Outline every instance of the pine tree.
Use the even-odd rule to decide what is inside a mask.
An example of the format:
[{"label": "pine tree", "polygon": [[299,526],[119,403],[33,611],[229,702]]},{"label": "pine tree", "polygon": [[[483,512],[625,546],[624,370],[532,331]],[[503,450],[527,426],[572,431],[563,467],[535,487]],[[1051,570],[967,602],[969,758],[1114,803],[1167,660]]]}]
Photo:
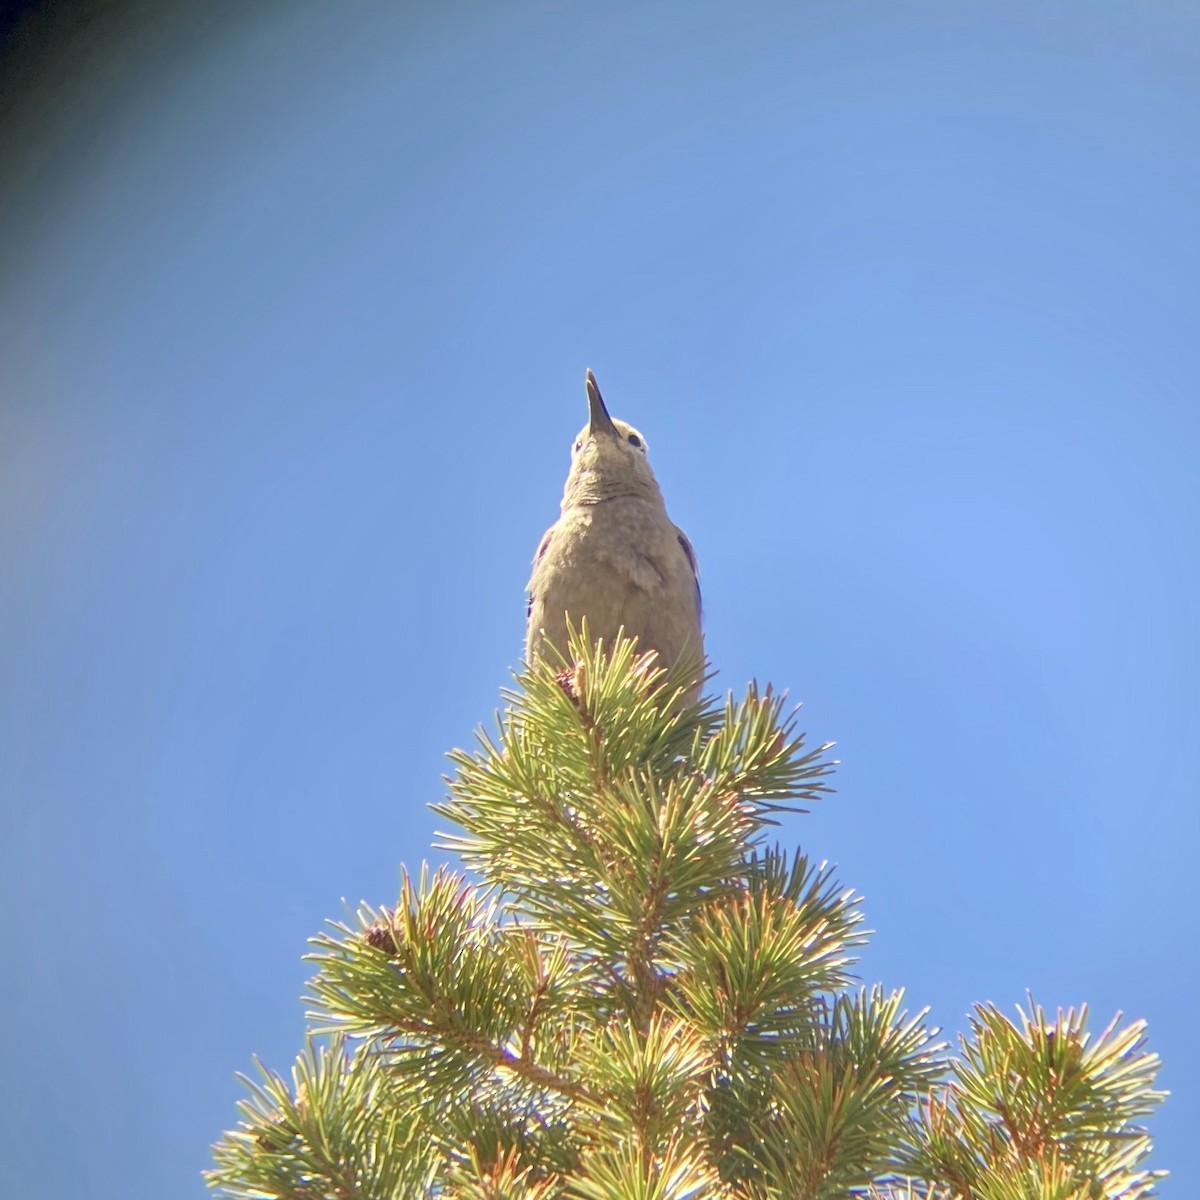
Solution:
[{"label": "pine tree", "polygon": [[812,1200],[851,1196],[978,1200],[1090,1200],[1149,1197],[1161,1172],[1145,1169],[1151,1141],[1140,1123],[1161,1099],[1140,1021],[1088,1038],[1085,1009],[1049,1016],[1034,1004],[1014,1022],[989,1004],[977,1007],[956,1058],[898,992],[853,986],[853,953],[864,941],[857,897],[837,883],[829,866],[767,843],[776,813],[800,810],[827,790],[829,746],[808,750],[780,696],[751,687],[742,701],[686,703],[689,680],[638,657],[631,642],[591,648],[585,633],[573,640],[572,668],[541,665],[520,677],[492,736],[481,732],[476,750],[451,754],[456,770],[439,814],[458,829],[441,847],[458,852],[467,874],[440,869],[405,878],[395,908],[364,907],[313,940],[312,1033],[288,1080],[261,1067],[236,1127],[218,1142],[208,1183],[230,1197],[288,1200],[501,1200],[678,1200],[707,1197]]}]

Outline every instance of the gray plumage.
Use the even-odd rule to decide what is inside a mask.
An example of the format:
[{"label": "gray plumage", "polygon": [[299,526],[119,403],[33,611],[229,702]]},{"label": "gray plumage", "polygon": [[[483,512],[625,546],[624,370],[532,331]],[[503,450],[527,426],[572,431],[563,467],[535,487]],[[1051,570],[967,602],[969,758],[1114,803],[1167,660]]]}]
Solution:
[{"label": "gray plumage", "polygon": [[531,664],[548,644],[567,654],[567,616],[576,628],[586,616],[591,637],[610,644],[620,628],[638,639],[639,652],[656,651],[661,666],[686,661],[699,673],[703,657],[700,593],[695,556],[687,537],[668,517],[662,495],[647,458],[645,441],[636,429],[609,416],[591,370],[585,376],[590,418],[574,444],[559,520],[548,530],[537,549],[530,581],[526,658]]}]

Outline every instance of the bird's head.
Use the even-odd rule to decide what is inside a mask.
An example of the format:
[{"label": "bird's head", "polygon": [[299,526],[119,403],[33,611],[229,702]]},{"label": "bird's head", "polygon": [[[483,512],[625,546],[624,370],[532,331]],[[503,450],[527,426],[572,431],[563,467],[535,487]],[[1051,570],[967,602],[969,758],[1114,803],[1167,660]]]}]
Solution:
[{"label": "bird's head", "polygon": [[659,496],[659,489],[647,457],[647,445],[641,433],[628,423],[610,417],[593,374],[589,368],[586,374],[589,420],[577,437],[572,448],[572,461],[565,495],[585,502],[617,495],[640,494]]}]

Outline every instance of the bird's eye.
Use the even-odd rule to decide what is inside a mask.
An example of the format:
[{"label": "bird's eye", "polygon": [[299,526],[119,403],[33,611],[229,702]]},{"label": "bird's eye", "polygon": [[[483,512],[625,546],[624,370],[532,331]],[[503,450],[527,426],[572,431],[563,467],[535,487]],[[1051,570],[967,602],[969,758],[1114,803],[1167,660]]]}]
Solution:
[{"label": "bird's eye", "polygon": [[582,445],[582,439],[575,441],[573,448],[573,452],[577,453],[581,449]]},{"label": "bird's eye", "polygon": [[643,444],[642,440],[635,432],[628,435],[628,443],[636,448],[642,448]]}]

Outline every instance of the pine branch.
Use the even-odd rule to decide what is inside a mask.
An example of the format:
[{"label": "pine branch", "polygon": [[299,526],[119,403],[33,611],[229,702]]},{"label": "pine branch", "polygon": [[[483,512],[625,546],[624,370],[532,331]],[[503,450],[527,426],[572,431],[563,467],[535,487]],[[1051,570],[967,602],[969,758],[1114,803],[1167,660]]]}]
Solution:
[{"label": "pine branch", "polygon": [[860,918],[853,893],[836,887],[826,863],[814,868],[800,855],[789,871],[785,854],[775,851],[750,862],[745,885],[700,907],[689,924],[673,937],[668,954],[681,966],[673,991],[681,1011],[720,1046],[722,1060],[728,1065],[745,1055],[776,1059],[786,1050],[787,1039],[812,1026],[819,998],[848,984],[849,950],[864,939],[855,930]]},{"label": "pine branch", "polygon": [[230,1196],[254,1200],[381,1200],[400,1195],[425,1195],[437,1169],[437,1154],[419,1138],[419,1112],[392,1089],[380,1063],[369,1054],[349,1055],[338,1038],[320,1049],[311,1040],[293,1067],[291,1084],[260,1065],[261,1083],[241,1076],[251,1096],[239,1104],[242,1120],[237,1129],[228,1132],[214,1150],[215,1167],[207,1173],[208,1183]]},{"label": "pine branch", "polygon": [[764,1195],[805,1197],[815,1200],[844,1196],[850,1189],[864,1188],[903,1165],[897,1151],[911,1127],[911,1113],[918,1098],[940,1077],[944,1068],[943,1047],[923,1025],[923,1012],[910,1017],[901,1010],[901,992],[886,995],[877,988],[852,996],[839,995],[817,1023],[795,1039],[796,1048],[774,1073],[769,1110],[753,1122],[756,1138],[745,1153],[759,1170]]},{"label": "pine branch", "polygon": [[418,886],[405,874],[398,907],[377,911],[363,905],[352,924],[331,922],[336,934],[314,937],[315,951],[306,957],[320,967],[310,987],[318,1033],[336,1031],[370,1039],[389,1054],[392,1063],[446,1089],[467,1089],[489,1072],[505,1070],[536,1087],[571,1095],[578,1089],[570,1079],[537,1060],[532,1051],[546,1043],[538,1034],[554,1007],[568,1013],[579,986],[566,983],[573,966],[554,943],[546,943],[547,956],[529,933],[499,924],[496,908],[460,878],[440,870],[430,879],[424,870]]},{"label": "pine branch", "polygon": [[539,928],[554,929],[600,960],[622,962],[639,987],[655,987],[653,963],[664,935],[688,918],[699,899],[725,893],[746,873],[747,855],[777,812],[826,792],[826,747],[807,753],[791,718],[782,718],[782,698],[753,689],[742,703],[727,702],[722,720],[709,703],[682,704],[691,674],[662,671],[647,658],[636,658],[632,642],[620,639],[610,652],[575,642],[576,667],[567,679],[543,664],[522,676],[495,737],[480,733],[477,752],[456,751],[450,801],[434,809],[463,828],[464,834],[443,835],[442,845],[459,852],[468,866],[514,900],[517,911]]},{"label": "pine branch", "polygon": [[991,1005],[978,1005],[948,1088],[924,1105],[918,1139],[909,1158],[909,1168],[966,1200],[1010,1200],[1046,1196],[1137,1199],[1153,1195],[1156,1182],[1164,1173],[1142,1169],[1152,1144],[1140,1121],[1151,1114],[1166,1094],[1153,1088],[1159,1063],[1157,1056],[1146,1052],[1144,1023],[1138,1021],[1118,1030],[1116,1018],[1093,1044],[1086,1030],[1087,1009],[1060,1011],[1052,1022],[1031,999],[1029,1015],[1020,1010],[1016,1024]]}]

